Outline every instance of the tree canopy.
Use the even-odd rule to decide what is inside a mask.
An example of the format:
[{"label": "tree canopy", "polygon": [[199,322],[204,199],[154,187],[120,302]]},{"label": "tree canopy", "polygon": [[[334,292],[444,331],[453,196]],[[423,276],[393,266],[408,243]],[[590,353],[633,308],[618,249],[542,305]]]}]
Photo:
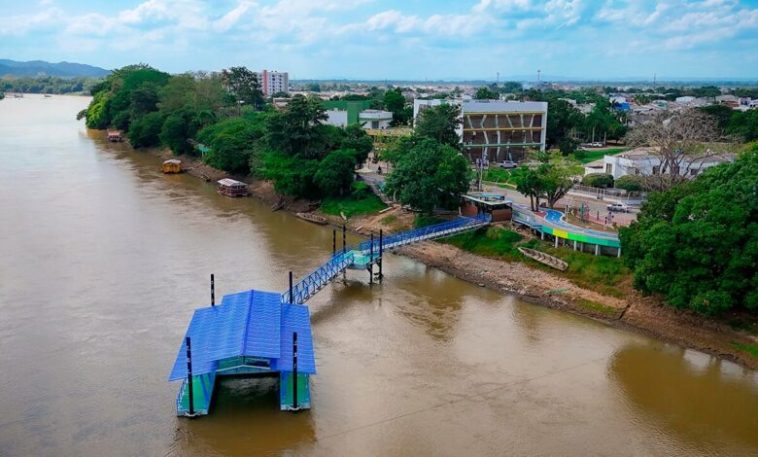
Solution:
[{"label": "tree canopy", "polygon": [[724,164],[707,170],[693,181],[681,183],[665,191],[651,194],[636,222],[619,232],[626,261],[634,273],[634,286],[645,292],[663,294],[668,304],[681,308],[688,308],[705,314],[714,315],[732,309],[746,309],[753,313],[758,313],[758,201],[756,194],[758,187],[758,149],[747,151],[732,164]]},{"label": "tree canopy", "polygon": [[230,93],[235,97],[235,103],[241,102],[256,109],[260,109],[265,103],[258,78],[257,74],[244,67],[231,67],[222,71],[224,81],[228,88]]},{"label": "tree canopy", "polygon": [[499,93],[493,90],[486,86],[478,88],[474,96],[474,99],[479,100],[499,100]]},{"label": "tree canopy", "polygon": [[460,109],[457,105],[449,104],[441,104],[441,105],[429,107],[421,111],[416,121],[415,134],[421,137],[431,138],[441,144],[447,145],[456,149],[460,149],[460,139],[456,130],[460,124]]},{"label": "tree canopy", "polygon": [[459,204],[461,194],[468,189],[472,175],[469,163],[456,149],[428,138],[417,138],[414,143],[406,143],[410,148],[405,154],[400,157],[393,172],[388,177],[386,183],[386,191],[391,195],[395,195],[399,201],[430,214],[436,208],[454,209]]},{"label": "tree canopy", "polygon": [[572,176],[578,173],[577,165],[570,160],[554,155],[544,154],[540,156],[541,162],[538,166],[534,167],[523,165],[515,169],[511,174],[513,182],[517,185],[517,190],[524,195],[529,196],[532,210],[538,210],[541,199],[545,199],[551,209],[573,186]]}]

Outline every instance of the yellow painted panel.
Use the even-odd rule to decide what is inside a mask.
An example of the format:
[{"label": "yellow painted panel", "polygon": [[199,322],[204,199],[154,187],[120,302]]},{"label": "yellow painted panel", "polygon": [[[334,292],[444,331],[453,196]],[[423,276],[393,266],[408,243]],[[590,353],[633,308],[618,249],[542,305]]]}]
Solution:
[{"label": "yellow painted panel", "polygon": [[568,239],[568,232],[563,230],[554,229],[553,232],[554,236],[562,238]]}]

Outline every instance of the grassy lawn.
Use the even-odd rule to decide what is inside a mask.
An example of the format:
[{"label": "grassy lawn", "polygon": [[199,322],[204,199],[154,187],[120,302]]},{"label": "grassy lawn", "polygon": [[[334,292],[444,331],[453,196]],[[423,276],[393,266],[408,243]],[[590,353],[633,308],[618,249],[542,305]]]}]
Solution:
[{"label": "grassy lawn", "polygon": [[509,260],[518,260],[524,257],[517,251],[516,244],[522,241],[523,237],[518,233],[498,227],[489,227],[471,232],[466,232],[450,237],[443,239],[442,242],[453,245],[469,252],[479,255],[502,258]]},{"label": "grassy lawn", "polygon": [[417,214],[414,220],[413,227],[416,228],[420,228],[444,222],[447,220],[445,219],[439,218],[432,216],[421,214]]},{"label": "grassy lawn", "polygon": [[499,183],[508,183],[511,177],[510,171],[502,168],[491,167],[486,169],[484,173],[483,180],[488,182]]},{"label": "grassy lawn", "polygon": [[739,343],[735,342],[731,345],[738,350],[748,353],[755,357],[758,357],[758,345],[749,343]]},{"label": "grassy lawn", "polygon": [[[597,256],[564,248],[555,248],[537,239],[525,240],[519,233],[500,227],[489,227],[472,232],[468,232],[446,238],[441,241],[458,247],[474,254],[511,261],[521,261],[540,269],[565,276],[580,287],[597,291],[615,297],[623,297],[624,293],[620,285],[629,278],[631,273],[621,260],[615,257]],[[567,262],[570,266],[566,272],[560,273],[549,267],[525,257],[518,252],[517,247],[524,247],[539,250],[559,258]],[[593,311],[600,313],[610,313],[611,311],[601,309],[596,307]]]},{"label": "grassy lawn", "polygon": [[615,155],[626,151],[630,148],[608,148],[610,149],[592,150],[587,150],[577,151],[575,155],[578,161],[584,164],[603,158],[603,156],[608,155]]},{"label": "grassy lawn", "polygon": [[576,284],[582,287],[594,290],[616,297],[623,297],[624,293],[620,288],[621,283],[632,275],[630,271],[624,264],[622,260],[616,257],[600,256],[571,250],[567,248],[555,248],[545,243],[537,241],[534,248],[559,258],[567,262],[569,266],[564,274]]},{"label": "grassy lawn", "polygon": [[619,311],[612,307],[586,299],[580,299],[578,302],[579,306],[593,313],[602,315],[608,317],[614,317]]},{"label": "grassy lawn", "polygon": [[342,211],[347,218],[357,215],[375,213],[387,207],[376,195],[367,193],[357,197],[353,195],[343,198],[328,198],[323,201],[320,210],[326,214],[339,216]]}]

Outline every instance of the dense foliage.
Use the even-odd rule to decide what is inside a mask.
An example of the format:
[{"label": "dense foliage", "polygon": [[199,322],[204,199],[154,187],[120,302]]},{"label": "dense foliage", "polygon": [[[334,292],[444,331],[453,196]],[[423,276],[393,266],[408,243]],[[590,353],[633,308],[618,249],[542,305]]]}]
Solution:
[{"label": "dense foliage", "polygon": [[5,92],[56,94],[85,93],[89,92],[91,88],[100,82],[101,78],[87,77],[66,78],[51,76],[37,76],[35,77],[3,77],[0,81],[0,93]]},{"label": "dense foliage", "polygon": [[634,271],[634,287],[646,292],[663,294],[670,305],[713,315],[732,309],[746,309],[753,313],[758,312],[758,163],[758,149],[747,150],[735,163],[710,168],[693,181],[682,183],[666,191],[652,194],[642,209],[637,222],[621,230],[620,235],[627,263]]},{"label": "dense foliage", "polygon": [[728,106],[722,105],[713,105],[700,108],[700,110],[715,117],[716,118],[718,127],[724,134],[735,137],[739,140],[748,142],[758,140],[758,110],[754,109],[743,111],[735,110]]},{"label": "dense foliage", "polygon": [[415,134],[421,137],[425,137],[456,149],[460,149],[460,140],[456,130],[460,123],[460,109],[457,105],[451,104],[441,104],[441,105],[429,107],[423,110],[418,116],[415,127]]},{"label": "dense foliage", "polygon": [[586,175],[582,177],[582,185],[590,187],[601,188],[609,188],[614,187],[614,179],[612,175],[603,173],[592,173]]},{"label": "dense foliage", "polygon": [[430,214],[435,208],[453,209],[460,203],[460,195],[468,189],[471,178],[471,171],[469,163],[456,149],[429,138],[418,137],[404,145],[408,148],[398,160],[395,169],[388,177],[386,183],[386,192],[391,195],[395,195],[399,201]]},{"label": "dense foliage", "polygon": [[526,196],[530,197],[531,209],[536,210],[540,207],[540,199],[545,199],[551,209],[573,186],[572,177],[581,169],[576,163],[557,154],[551,155],[544,153],[539,153],[540,165],[533,167],[522,165],[511,172],[510,181],[516,184],[517,190]]}]

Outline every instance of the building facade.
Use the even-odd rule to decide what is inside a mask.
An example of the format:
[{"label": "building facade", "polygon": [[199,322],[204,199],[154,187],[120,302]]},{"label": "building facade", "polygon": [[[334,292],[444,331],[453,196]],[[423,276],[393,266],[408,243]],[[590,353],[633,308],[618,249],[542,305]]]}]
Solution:
[{"label": "building facade", "polygon": [[717,154],[711,153],[701,156],[685,157],[679,162],[674,170],[661,170],[662,160],[655,147],[641,147],[616,155],[605,155],[601,160],[585,165],[585,174],[600,173],[611,175],[615,180],[627,175],[653,176],[664,174],[677,174],[681,176],[694,177],[706,169],[724,163],[734,161],[734,155],[727,153]]},{"label": "building facade", "polygon": [[288,72],[283,72],[269,71],[264,69],[258,76],[261,87],[264,97],[270,97],[275,94],[280,92],[285,93],[289,93],[289,87]]},{"label": "building facade", "polygon": [[414,125],[418,116],[426,109],[448,103],[459,105],[461,112],[461,123],[457,131],[462,143],[463,151],[472,161],[483,160],[490,162],[501,162],[505,160],[518,161],[523,160],[529,150],[545,151],[546,141],[547,114],[548,102],[530,102],[487,100],[414,100]]},{"label": "building facade", "polygon": [[529,150],[545,150],[546,142],[547,112],[548,106],[547,102],[529,102],[473,100],[461,102],[462,130],[461,136],[463,151],[471,160],[479,159],[491,162],[501,162],[505,160],[516,161],[524,160]]},{"label": "building facade", "polygon": [[393,119],[393,112],[373,109],[368,109],[360,112],[359,115],[359,124],[365,129],[388,129]]}]

